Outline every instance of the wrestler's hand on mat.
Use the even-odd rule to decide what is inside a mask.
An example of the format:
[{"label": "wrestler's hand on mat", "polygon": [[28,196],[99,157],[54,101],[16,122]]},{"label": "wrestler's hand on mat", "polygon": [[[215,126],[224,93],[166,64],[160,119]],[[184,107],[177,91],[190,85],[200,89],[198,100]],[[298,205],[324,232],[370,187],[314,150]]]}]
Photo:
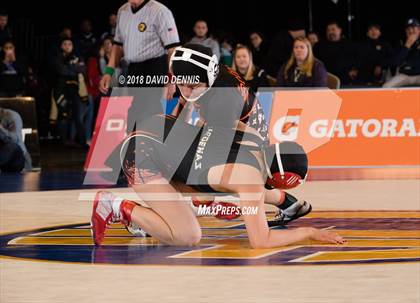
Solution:
[{"label": "wrestler's hand on mat", "polygon": [[327,230],[323,230],[314,228],[312,230],[312,234],[310,238],[313,240],[330,243],[337,244],[343,244],[347,242],[348,241],[335,232]]}]

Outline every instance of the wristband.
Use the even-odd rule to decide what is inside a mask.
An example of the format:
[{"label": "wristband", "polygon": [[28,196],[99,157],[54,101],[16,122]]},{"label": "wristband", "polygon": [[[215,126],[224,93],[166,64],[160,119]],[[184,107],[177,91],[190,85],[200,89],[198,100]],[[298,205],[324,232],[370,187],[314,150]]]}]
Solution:
[{"label": "wristband", "polygon": [[107,74],[111,76],[112,77],[115,72],[115,69],[111,67],[108,66],[106,67],[105,68],[104,74]]}]

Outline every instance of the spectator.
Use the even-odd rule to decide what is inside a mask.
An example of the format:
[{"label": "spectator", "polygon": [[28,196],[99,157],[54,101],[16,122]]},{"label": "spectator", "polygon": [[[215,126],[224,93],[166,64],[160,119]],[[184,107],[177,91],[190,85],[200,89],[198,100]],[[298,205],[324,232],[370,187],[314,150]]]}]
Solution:
[{"label": "spectator", "polygon": [[256,31],[252,31],[254,32],[251,32],[249,37],[250,41],[252,54],[254,63],[261,68],[266,68],[266,58],[268,51],[268,47],[266,42],[261,32]]},{"label": "spectator", "polygon": [[214,39],[212,37],[208,37],[208,27],[206,21],[202,20],[197,20],[194,26],[193,30],[195,34],[195,35],[190,41],[190,43],[202,45],[211,49],[213,54],[217,56],[218,60],[220,60],[220,55],[221,57],[219,43]]},{"label": "spectator", "polygon": [[[55,60],[61,51],[61,43],[63,39],[73,39],[72,31],[70,27],[64,26],[58,35],[51,44],[51,46],[48,51],[49,64],[54,68]],[[75,54],[79,54],[78,53],[75,48],[73,51]]]},{"label": "spectator", "polygon": [[[73,33],[71,27],[65,26],[61,28],[59,33],[54,37],[48,50],[47,60],[49,71],[45,76],[47,82],[50,88],[54,87],[57,81],[56,76],[56,66],[57,58],[62,54],[61,45],[62,41],[66,39],[71,39],[73,42],[74,38]],[[75,44],[73,44],[73,52],[76,56],[80,56]]]},{"label": "spectator", "polygon": [[101,36],[101,40],[105,39],[107,37],[112,37],[112,39],[115,35],[115,33],[117,22],[117,16],[115,13],[111,13],[108,18],[108,31],[104,32]]},{"label": "spectator", "polygon": [[327,87],[327,72],[323,63],[314,57],[311,45],[308,39],[303,37],[299,37],[294,41],[292,53],[289,60],[281,69],[277,77],[278,86],[285,87]]},{"label": "spectator", "polygon": [[22,130],[23,123],[20,115],[16,112],[8,109],[0,108],[0,171],[9,172],[20,172],[24,167],[27,171],[32,169],[32,162],[29,154],[23,141]]},{"label": "spectator", "polygon": [[8,14],[7,12],[2,10],[1,12],[0,10],[0,52],[1,50],[2,45],[3,46],[5,42],[12,39],[12,36],[10,30],[8,26]]},{"label": "spectator", "polygon": [[[61,139],[66,144],[75,145],[75,139],[79,145],[85,146],[86,142],[85,132],[83,118],[83,109],[82,100],[79,94],[79,74],[83,72],[84,66],[78,57],[73,53],[73,43],[71,39],[66,38],[61,41],[61,52],[56,60],[55,66],[57,77],[57,82],[54,91],[54,98],[57,105],[58,113],[58,127]],[[72,127],[72,122],[76,130],[76,134],[73,134],[71,129]]]},{"label": "spectator", "polygon": [[247,87],[251,88],[253,92],[257,92],[259,87],[267,87],[269,86],[266,72],[258,67],[254,65],[253,61],[252,52],[247,46],[243,45],[238,45],[235,50],[233,56],[233,62],[232,69],[236,71],[245,81]]},{"label": "spectator", "polygon": [[[112,48],[112,53],[100,83],[100,89],[102,93],[107,93],[110,87],[110,83],[115,72],[115,68],[120,66],[121,59],[123,55],[128,65],[128,76],[137,78],[160,77],[168,75],[169,70],[168,59],[179,44],[178,32],[172,12],[165,6],[157,1],[135,0],[130,0],[123,4],[118,11],[117,26]],[[142,90],[142,94],[147,93],[151,93],[146,97],[136,98],[128,111],[127,128],[128,132],[132,131],[137,123],[150,116],[162,113],[162,107],[160,102],[161,94],[160,89],[153,90]],[[130,87],[163,87],[165,83],[157,83],[133,81],[126,85]],[[171,98],[175,90],[175,85],[167,85],[167,98]],[[136,30],[132,30],[132,24],[137,24]]]},{"label": "spectator", "polygon": [[84,60],[91,56],[92,55],[96,45],[97,40],[96,39],[93,33],[93,28],[92,23],[90,20],[86,19],[82,21],[81,26],[81,32],[76,41],[76,42],[81,59]]},{"label": "spectator", "polygon": [[314,48],[315,44],[319,42],[319,36],[317,32],[313,31],[312,31],[307,34],[307,37],[311,44],[312,48]]},{"label": "spectator", "polygon": [[16,56],[15,45],[13,41],[9,40],[4,43],[3,47],[3,55],[1,59],[0,68],[0,95],[2,96],[13,97],[25,94],[25,86],[27,79],[28,73],[28,69],[26,65],[22,62],[18,60]]},{"label": "spectator", "polygon": [[228,66],[232,66],[232,54],[233,48],[232,44],[227,37],[224,37],[221,42],[221,49],[220,47],[221,54],[220,63]]},{"label": "spectator", "polygon": [[67,38],[72,39],[72,31],[70,27],[64,27],[61,31],[59,35],[59,38],[62,39]]},{"label": "spectator", "polygon": [[406,26],[406,41],[394,58],[394,66],[398,68],[398,74],[385,83],[383,87],[397,87],[411,85],[420,85],[420,24],[418,20],[414,18],[412,18],[407,21]]},{"label": "spectator", "polygon": [[288,26],[288,30],[280,32],[273,40],[267,56],[268,58],[267,73],[274,77],[278,74],[280,68],[287,62],[289,54],[292,52],[293,44],[294,39],[306,36],[305,27],[304,23],[300,20],[290,20]]},{"label": "spectator", "polygon": [[[101,46],[99,50],[99,66],[101,75],[105,74],[105,70],[111,56],[112,50],[113,41],[111,36],[109,36],[102,40]],[[126,62],[122,59],[119,65],[115,67],[115,71],[112,77],[110,82],[112,87],[118,87],[119,85],[118,79],[120,75],[124,73],[124,70],[126,70]]]},{"label": "spectator", "polygon": [[366,35],[367,35],[367,39],[361,44],[361,60],[359,76],[360,81],[369,85],[382,85],[384,77],[388,69],[392,55],[392,49],[389,43],[388,43],[381,38],[381,27],[377,24],[373,24],[368,27]]},{"label": "spectator", "polygon": [[327,70],[340,78],[342,84],[348,85],[356,82],[358,74],[358,63],[357,58],[358,56],[356,47],[352,42],[342,37],[342,29],[337,22],[332,22],[327,25],[326,33],[327,37],[327,41],[322,41],[316,44],[314,50],[315,56],[325,64]]},{"label": "spectator", "polygon": [[[110,57],[112,49],[112,36],[107,36],[102,41],[98,51],[95,56],[90,57],[87,62],[86,67],[87,82],[88,96],[88,108],[93,110],[86,116],[91,119],[87,119],[85,127],[86,127],[86,138],[88,143],[91,139],[93,122],[94,121],[98,111],[101,94],[99,87],[100,80],[103,74]],[[115,82],[110,85],[115,86]]]},{"label": "spectator", "polygon": [[[100,100],[102,95],[99,89],[99,85],[101,77],[105,72],[106,67],[110,59],[111,54],[112,50],[112,36],[106,36],[102,41],[98,51],[97,51],[96,55],[89,58],[86,65],[87,73],[87,86],[89,95],[88,100],[88,109],[93,111],[89,111],[86,116],[88,119],[85,120],[86,124],[86,137],[88,142],[90,141],[92,133],[92,129],[93,123],[96,119],[96,116],[99,108]],[[118,86],[118,78],[122,71],[121,67],[116,67],[115,72],[111,80],[111,86],[113,87]]]}]

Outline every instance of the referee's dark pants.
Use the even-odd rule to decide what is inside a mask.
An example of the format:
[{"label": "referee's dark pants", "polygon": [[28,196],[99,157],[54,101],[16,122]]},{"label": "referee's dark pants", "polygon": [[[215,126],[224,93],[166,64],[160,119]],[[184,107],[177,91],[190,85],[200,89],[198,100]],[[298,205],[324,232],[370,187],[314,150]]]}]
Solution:
[{"label": "referee's dark pants", "polygon": [[[127,132],[129,133],[135,129],[136,124],[147,118],[157,114],[163,114],[162,106],[160,101],[162,98],[164,83],[152,84],[143,81],[143,83],[130,83],[127,87],[135,87],[140,88],[133,90],[134,94],[133,93],[134,98],[131,106],[128,111],[127,128]],[[130,63],[128,67],[128,76],[143,76],[145,81],[147,76],[166,76],[168,72],[168,58],[166,54],[160,57],[147,60],[143,62],[135,63]]]},{"label": "referee's dark pants", "polygon": [[[133,96],[133,101],[131,106],[128,111],[127,122],[127,134],[128,134],[136,130],[136,126],[140,124],[140,122],[154,115],[161,114],[163,113],[161,102],[164,84],[156,85],[158,84],[136,83],[130,83],[127,87],[127,91],[123,90],[120,92],[124,96]],[[163,76],[167,75],[168,69],[168,57],[166,55],[160,57],[148,60],[138,63],[130,63],[128,67],[127,77],[144,76]],[[100,174],[105,178],[110,181],[114,181],[119,180],[118,183],[125,182],[121,168],[120,155],[121,144],[119,144],[109,156],[105,162],[107,166],[113,169],[113,171]]]}]

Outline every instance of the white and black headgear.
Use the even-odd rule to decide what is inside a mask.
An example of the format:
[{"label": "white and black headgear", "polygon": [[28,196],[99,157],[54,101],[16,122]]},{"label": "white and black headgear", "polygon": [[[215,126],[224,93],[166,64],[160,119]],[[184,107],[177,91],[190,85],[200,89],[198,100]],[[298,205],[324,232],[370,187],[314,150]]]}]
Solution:
[{"label": "white and black headgear", "polygon": [[[177,47],[170,58],[170,68],[175,76],[199,76],[199,82],[207,83],[209,88],[212,86],[218,74],[219,70],[218,60],[216,55],[213,55],[211,49],[201,45],[188,43],[182,46]],[[188,101],[194,102],[201,97],[207,90],[200,95],[194,98],[184,98]]]}]

